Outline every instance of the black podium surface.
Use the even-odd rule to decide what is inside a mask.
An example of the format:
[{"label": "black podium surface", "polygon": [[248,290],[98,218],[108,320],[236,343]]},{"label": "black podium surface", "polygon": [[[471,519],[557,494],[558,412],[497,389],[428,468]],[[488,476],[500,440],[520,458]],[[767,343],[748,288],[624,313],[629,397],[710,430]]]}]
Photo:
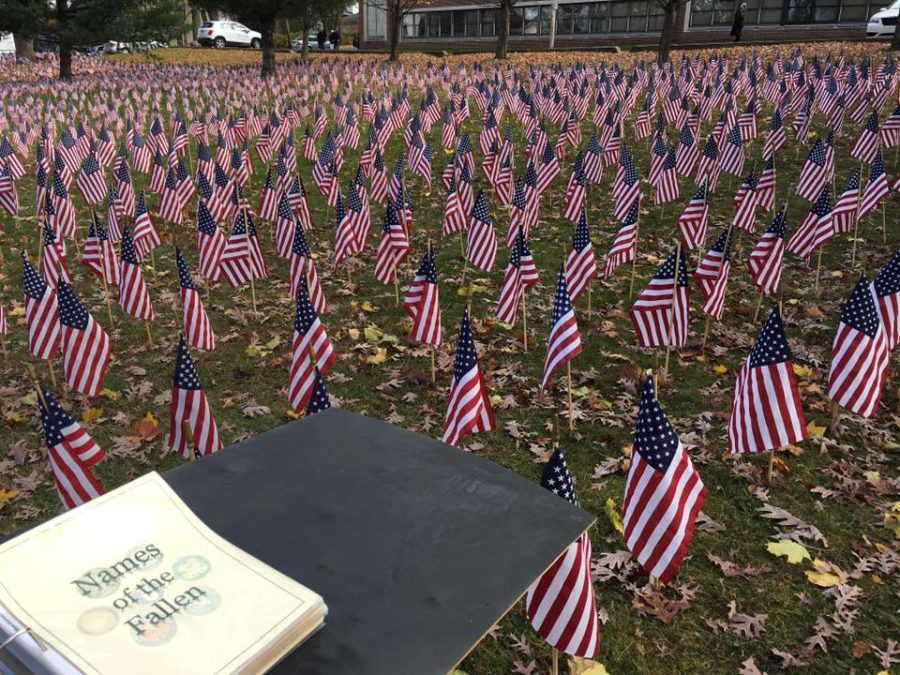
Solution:
[{"label": "black podium surface", "polygon": [[593,522],[593,517],[511,471],[428,438],[373,419],[340,410],[330,410],[281,427],[164,474],[165,479],[199,518],[229,541],[321,594],[329,609],[325,627],[287,657],[274,671],[281,673],[420,675],[445,673],[452,669],[570,543]]}]

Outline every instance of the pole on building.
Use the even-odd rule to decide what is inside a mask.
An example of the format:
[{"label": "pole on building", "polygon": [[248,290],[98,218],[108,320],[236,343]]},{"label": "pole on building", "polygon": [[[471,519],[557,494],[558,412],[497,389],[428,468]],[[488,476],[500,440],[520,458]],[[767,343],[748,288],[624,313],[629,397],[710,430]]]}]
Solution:
[{"label": "pole on building", "polygon": [[557,16],[558,0],[552,0],[550,8],[550,20],[549,43],[548,48],[554,50],[557,25]]}]

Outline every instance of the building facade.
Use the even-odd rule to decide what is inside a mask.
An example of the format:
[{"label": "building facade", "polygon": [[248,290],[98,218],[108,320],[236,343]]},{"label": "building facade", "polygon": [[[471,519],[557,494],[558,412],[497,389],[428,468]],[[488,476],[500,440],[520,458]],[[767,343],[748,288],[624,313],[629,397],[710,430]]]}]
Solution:
[{"label": "building facade", "polygon": [[[747,0],[742,40],[783,40],[787,44],[797,39],[864,39],[866,19],[885,5],[884,0]],[[654,0],[606,0],[587,2],[558,1],[556,47],[561,48],[609,45],[652,44],[658,42],[663,22],[663,10]],[[493,50],[501,14],[496,2],[473,0],[433,0],[403,17],[401,49]],[[677,9],[675,45],[728,41],[737,0],[690,0]],[[549,43],[551,0],[519,0],[510,19],[510,48],[543,48]],[[383,0],[361,0],[360,48],[387,49],[390,26]]]}]

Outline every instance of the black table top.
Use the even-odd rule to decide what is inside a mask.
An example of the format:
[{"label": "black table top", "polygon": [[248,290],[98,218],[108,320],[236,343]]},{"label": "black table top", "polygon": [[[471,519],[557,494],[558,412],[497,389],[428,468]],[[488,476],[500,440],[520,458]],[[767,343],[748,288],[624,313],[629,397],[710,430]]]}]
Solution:
[{"label": "black table top", "polygon": [[330,410],[275,429],[165,474],[165,479],[201,520],[231,542],[322,595],[329,609],[325,627],[281,662],[274,672],[290,673],[423,675],[445,673],[452,669],[570,543],[593,522],[593,517],[515,473],[492,462],[385,423],[345,411]]}]

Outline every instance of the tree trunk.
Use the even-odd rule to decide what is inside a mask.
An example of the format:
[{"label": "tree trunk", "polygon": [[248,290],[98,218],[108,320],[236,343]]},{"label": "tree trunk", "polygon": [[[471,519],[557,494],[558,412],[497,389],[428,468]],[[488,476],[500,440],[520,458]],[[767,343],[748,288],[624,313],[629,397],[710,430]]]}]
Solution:
[{"label": "tree trunk", "polygon": [[391,27],[389,39],[390,55],[390,61],[394,62],[398,60],[403,17],[397,2],[393,2],[388,5],[389,17],[391,23]]},{"label": "tree trunk", "polygon": [[308,60],[309,48],[309,35],[310,27],[306,21],[304,21],[301,26],[302,32],[302,46],[301,57],[303,61]]},{"label": "tree trunk", "polygon": [[202,21],[201,11],[196,7],[192,5],[191,8],[191,17],[192,33],[191,40],[189,44],[192,44],[196,39],[197,34]]},{"label": "tree trunk", "polygon": [[660,65],[666,62],[669,58],[670,53],[675,32],[675,25],[677,4],[677,0],[667,0],[663,10],[665,10],[664,21],[659,43],[657,60]]},{"label": "tree trunk", "polygon": [[892,41],[891,46],[892,50],[900,50],[900,25],[895,26],[895,32]]},{"label": "tree trunk", "polygon": [[72,78],[72,48],[71,39],[66,33],[68,21],[68,0],[56,0],[56,13],[59,35],[59,78],[68,80]]},{"label": "tree trunk", "polygon": [[511,2],[508,0],[502,0],[500,5],[501,15],[500,24],[498,28],[497,39],[497,43],[495,59],[506,59],[508,52],[508,42],[510,26]]},{"label": "tree trunk", "polygon": [[16,57],[30,60],[34,60],[34,43],[33,39],[18,33],[13,33]]},{"label": "tree trunk", "polygon": [[262,62],[261,77],[265,79],[274,75],[275,71],[275,60],[274,17],[268,17],[261,20],[260,25],[262,56]]}]

